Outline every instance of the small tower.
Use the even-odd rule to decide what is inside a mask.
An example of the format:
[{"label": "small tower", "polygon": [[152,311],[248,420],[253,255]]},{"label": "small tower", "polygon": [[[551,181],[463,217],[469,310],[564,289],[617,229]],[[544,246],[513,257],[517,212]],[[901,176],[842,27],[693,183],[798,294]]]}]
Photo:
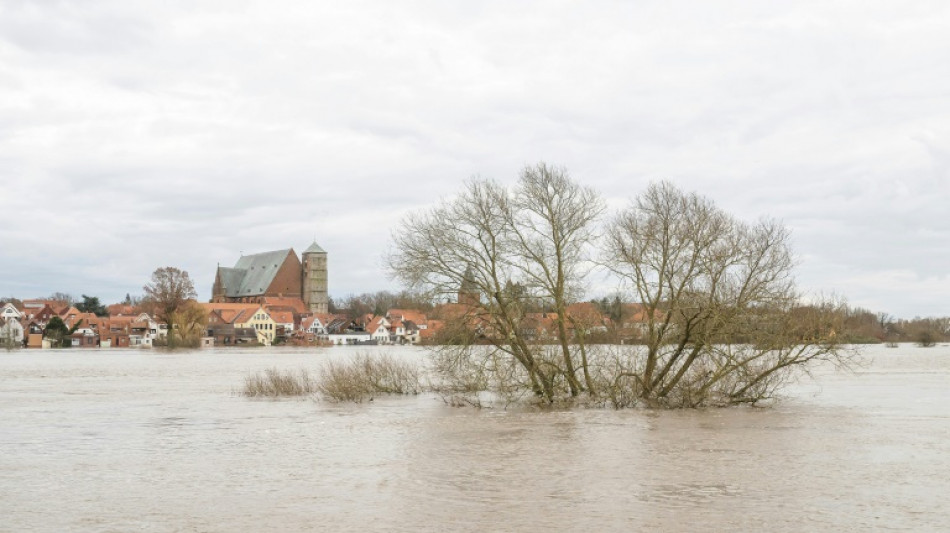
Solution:
[{"label": "small tower", "polygon": [[303,301],[311,313],[328,313],[328,280],[327,253],[314,241],[302,254],[302,275]]}]

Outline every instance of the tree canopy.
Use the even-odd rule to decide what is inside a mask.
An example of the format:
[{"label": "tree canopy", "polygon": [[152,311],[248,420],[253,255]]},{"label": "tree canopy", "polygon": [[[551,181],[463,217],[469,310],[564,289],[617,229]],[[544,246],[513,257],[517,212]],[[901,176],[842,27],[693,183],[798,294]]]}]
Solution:
[{"label": "tree canopy", "polygon": [[107,308],[101,304],[98,297],[88,296],[82,293],[82,302],[76,303],[76,307],[79,311],[87,313],[92,313],[98,316],[108,316]]},{"label": "tree canopy", "polygon": [[143,288],[147,298],[155,308],[156,314],[160,319],[167,321],[177,309],[190,299],[194,299],[197,295],[193,284],[188,273],[175,267],[160,267],[153,272],[150,283],[146,284]]}]

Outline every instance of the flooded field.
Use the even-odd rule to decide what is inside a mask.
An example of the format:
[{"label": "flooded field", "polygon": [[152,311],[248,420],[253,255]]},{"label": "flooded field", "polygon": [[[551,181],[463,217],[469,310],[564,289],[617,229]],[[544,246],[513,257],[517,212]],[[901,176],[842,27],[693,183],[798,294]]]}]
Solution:
[{"label": "flooded field", "polygon": [[[453,408],[431,395],[377,399],[369,404],[339,405],[307,399],[251,400],[234,393],[250,372],[272,367],[318,371],[323,361],[354,353],[350,348],[216,350],[174,353],[117,350],[0,352],[0,531],[603,531],[947,531],[950,518],[950,347],[920,348],[904,344],[900,348],[871,347],[864,351],[869,363],[852,374],[826,369],[789,389],[788,397],[775,407],[672,411],[484,409]],[[423,359],[423,350],[394,347],[388,351],[400,357]]]}]

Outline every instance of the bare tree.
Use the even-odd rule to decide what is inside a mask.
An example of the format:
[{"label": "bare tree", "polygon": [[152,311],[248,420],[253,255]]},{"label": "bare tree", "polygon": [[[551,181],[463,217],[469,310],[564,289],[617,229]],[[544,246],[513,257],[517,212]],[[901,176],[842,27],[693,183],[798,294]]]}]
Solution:
[{"label": "bare tree", "polygon": [[[553,306],[558,340],[561,347],[564,373],[572,396],[592,387],[586,360],[581,361],[586,387],[579,382],[575,372],[576,365],[572,356],[571,342],[583,342],[582,338],[572,339],[568,331],[569,318],[566,307],[578,299],[582,291],[580,284],[586,275],[585,264],[589,264],[585,248],[594,238],[594,223],[604,210],[603,201],[593,189],[581,185],[571,179],[566,170],[541,163],[523,170],[513,198],[513,209],[507,212],[514,217],[509,222],[514,241],[517,260],[513,263],[529,286],[539,291]],[[586,352],[581,350],[582,359],[586,357]]]},{"label": "bare tree", "polygon": [[645,309],[646,343],[643,365],[634,365],[632,385],[639,401],[655,405],[693,406],[707,404],[753,403],[770,397],[792,372],[818,361],[846,362],[852,354],[836,343],[836,326],[840,328],[840,311],[829,303],[801,309],[792,277],[793,262],[788,232],[778,221],[764,220],[751,226],[732,218],[707,199],[681,191],[667,182],[650,186],[631,206],[616,216],[610,227],[605,247],[608,266],[630,284]]},{"label": "bare tree", "polygon": [[455,320],[473,331],[477,330],[495,351],[499,351],[516,361],[525,371],[535,394],[551,401],[555,395],[556,367],[547,366],[538,356],[521,327],[524,311],[520,295],[510,290],[516,271],[512,264],[516,255],[510,230],[512,208],[509,192],[497,183],[483,179],[471,179],[458,196],[427,211],[414,213],[405,220],[403,226],[412,230],[394,233],[395,250],[388,258],[389,267],[394,276],[413,289],[424,290],[438,300],[458,293],[461,286],[485,299],[476,305],[471,302],[459,303],[460,308]]},{"label": "bare tree", "polygon": [[[583,385],[577,377],[577,367],[586,368],[586,362],[576,363],[566,309],[578,296],[585,273],[585,247],[593,235],[593,223],[603,210],[603,203],[595,192],[572,181],[564,170],[541,164],[523,169],[517,186],[512,191],[488,179],[471,179],[459,196],[426,212],[411,215],[401,227],[410,229],[393,235],[396,251],[388,258],[392,273],[412,289],[425,291],[436,301],[457,293],[461,288],[479,295],[479,303],[463,302],[456,318],[467,331],[477,332],[477,339],[493,347],[487,352],[479,347],[483,357],[473,365],[502,378],[494,381],[508,389],[510,380],[524,381],[536,395],[549,402],[554,400],[562,383],[572,397],[589,388],[589,379]],[[543,345],[525,326],[527,313],[540,307],[553,310],[560,354]],[[470,346],[455,344],[442,350],[466,352],[444,356],[439,361],[460,361],[466,356],[475,356]],[[459,334],[456,339],[473,338]]]},{"label": "bare tree", "polygon": [[158,319],[168,324],[170,332],[176,323],[176,312],[186,304],[189,300],[193,300],[197,295],[193,284],[187,272],[174,267],[163,267],[157,269],[153,272],[151,282],[143,287],[147,298]]}]

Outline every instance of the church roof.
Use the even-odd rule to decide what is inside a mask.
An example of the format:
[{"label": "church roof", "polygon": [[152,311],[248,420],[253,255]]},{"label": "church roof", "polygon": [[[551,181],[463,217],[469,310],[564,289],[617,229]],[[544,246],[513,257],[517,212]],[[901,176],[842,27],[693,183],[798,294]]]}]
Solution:
[{"label": "church roof", "polygon": [[218,270],[222,285],[225,289],[226,296],[235,296],[242,286],[243,279],[246,273],[246,270],[233,268],[219,267]]},{"label": "church roof", "polygon": [[219,268],[226,296],[231,297],[238,297],[260,295],[269,287],[288,255],[293,252],[292,248],[242,256],[233,268]]}]

